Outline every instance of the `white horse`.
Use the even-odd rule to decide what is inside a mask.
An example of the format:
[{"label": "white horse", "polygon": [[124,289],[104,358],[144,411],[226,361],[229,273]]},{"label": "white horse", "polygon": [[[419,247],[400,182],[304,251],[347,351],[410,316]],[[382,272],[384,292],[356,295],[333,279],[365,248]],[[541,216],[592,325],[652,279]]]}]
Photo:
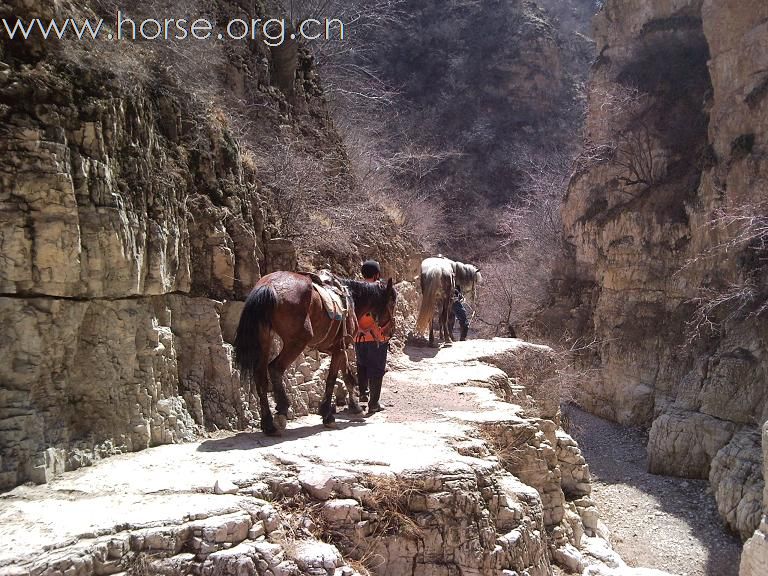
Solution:
[{"label": "white horse", "polygon": [[448,325],[448,318],[452,300],[454,288],[458,286],[464,291],[468,291],[474,301],[476,286],[483,280],[478,268],[472,265],[454,261],[442,256],[428,258],[422,261],[420,280],[422,296],[419,314],[416,327],[416,333],[424,334],[429,328],[429,339],[430,345],[434,344],[433,318],[436,306],[438,310],[438,326],[441,338],[446,342],[453,342]]}]

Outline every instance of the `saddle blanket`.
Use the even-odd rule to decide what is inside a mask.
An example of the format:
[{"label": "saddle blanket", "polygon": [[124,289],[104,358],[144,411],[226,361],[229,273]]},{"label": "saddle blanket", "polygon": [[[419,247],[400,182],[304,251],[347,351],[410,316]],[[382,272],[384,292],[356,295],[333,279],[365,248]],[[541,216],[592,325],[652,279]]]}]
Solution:
[{"label": "saddle blanket", "polygon": [[313,283],[312,285],[313,289],[317,292],[323,302],[323,306],[330,319],[339,322],[343,321],[346,315],[347,310],[340,294],[331,288]]}]

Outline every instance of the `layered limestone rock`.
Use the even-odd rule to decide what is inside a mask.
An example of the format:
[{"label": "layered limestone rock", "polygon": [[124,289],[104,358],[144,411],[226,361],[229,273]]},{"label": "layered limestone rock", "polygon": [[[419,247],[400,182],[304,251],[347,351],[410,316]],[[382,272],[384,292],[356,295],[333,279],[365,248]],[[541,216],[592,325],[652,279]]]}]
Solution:
[{"label": "layered limestone rock", "polygon": [[[219,61],[210,46],[209,60],[188,56],[183,86],[177,77],[154,68],[157,58],[170,58],[159,68],[176,66],[170,55],[146,52],[136,44],[87,46],[71,42],[9,41],[4,37],[0,41],[0,317],[5,328],[0,335],[0,490],[28,481],[44,482],[60,471],[73,469],[108,455],[190,439],[203,430],[242,428],[255,422],[232,362],[230,343],[239,312],[238,304],[265,271],[296,268],[296,247],[289,241],[273,238],[274,217],[253,159],[243,155],[224,113],[194,94],[198,74],[223,75],[232,94],[220,95],[219,106],[231,96],[259,101],[258,110],[246,120],[265,145],[278,138],[293,138],[306,153],[332,156],[333,171],[344,176],[342,142],[332,126],[311,62],[303,55],[290,99],[272,85],[269,49],[261,43],[241,43],[230,51],[231,62]],[[0,16],[12,18],[94,17],[91,5],[13,0],[0,5]],[[311,383],[322,377],[319,357],[309,354],[298,361],[299,373],[291,375],[296,414],[307,413],[316,396]],[[246,9],[234,3],[225,7],[234,16]]]},{"label": "layered limestone rock", "polygon": [[[745,544],[740,566],[739,576],[759,576],[757,575],[768,573],[768,488],[765,488],[763,496],[763,507],[762,511],[763,515],[759,527]],[[762,435],[763,451],[763,472],[764,478],[768,477],[768,422],[763,427]]]},{"label": "layered limestone rock", "polygon": [[764,202],[768,173],[768,27],[768,4],[758,0],[608,1],[594,23],[599,56],[593,67],[585,151],[571,181],[563,212],[570,257],[556,283],[557,295],[542,319],[557,331],[565,324],[577,335],[596,339],[600,347],[588,362],[601,370],[580,389],[579,401],[590,411],[620,422],[650,426],[649,461],[653,472],[711,479],[720,510],[730,527],[745,536],[756,530],[761,513],[760,494],[764,490],[758,427],[768,418],[768,323],[750,313],[755,303],[748,298],[713,307],[710,317],[718,329],[696,320],[696,307],[707,306],[736,286],[754,282],[760,299],[765,285],[764,271],[755,261],[757,247],[735,244],[728,250],[723,249],[739,230],[713,222],[721,213]]},{"label": "layered limestone rock", "polygon": [[519,377],[480,361],[480,357],[548,355],[547,349],[512,340],[458,342],[451,350],[407,349],[397,372],[387,375],[384,394],[387,410],[365,420],[340,412],[338,430],[324,430],[317,415],[295,420],[280,440],[259,434],[222,434],[203,442],[155,447],[138,453],[121,455],[54,478],[48,485],[16,487],[0,502],[1,574],[7,576],[67,574],[77,576],[123,572],[229,575],[315,575],[354,576],[360,563],[378,575],[446,576],[465,573],[551,576],[554,562],[582,574],[645,574],[628,568],[608,545],[590,497],[589,470],[575,441],[552,421],[528,416],[519,405],[502,401],[493,390],[507,388],[509,394],[519,393]]}]

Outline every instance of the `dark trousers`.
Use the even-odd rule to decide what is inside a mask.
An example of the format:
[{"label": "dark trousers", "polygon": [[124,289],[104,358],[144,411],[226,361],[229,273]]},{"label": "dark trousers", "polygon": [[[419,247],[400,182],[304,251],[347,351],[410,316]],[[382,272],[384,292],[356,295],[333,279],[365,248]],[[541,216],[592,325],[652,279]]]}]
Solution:
[{"label": "dark trousers", "polygon": [[[469,321],[466,310],[463,305],[463,304],[459,302],[455,302],[453,306],[453,311],[456,319],[459,323],[461,332],[460,337],[461,341],[466,340],[468,332],[469,325]],[[451,324],[451,332],[453,332],[453,324]]]},{"label": "dark trousers", "polygon": [[370,388],[371,396],[370,400],[371,404],[378,405],[379,398],[381,390],[381,385],[385,372],[389,343],[365,342],[357,342],[355,346],[359,391],[360,395],[367,394]]}]

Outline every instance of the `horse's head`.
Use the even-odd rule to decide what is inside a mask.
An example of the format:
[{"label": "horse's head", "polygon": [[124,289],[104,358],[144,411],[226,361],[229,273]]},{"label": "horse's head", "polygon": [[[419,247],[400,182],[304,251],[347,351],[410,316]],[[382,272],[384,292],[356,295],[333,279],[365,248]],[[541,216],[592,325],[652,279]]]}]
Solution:
[{"label": "horse's head", "polygon": [[382,282],[363,282],[352,280],[343,281],[349,289],[353,301],[355,313],[358,319],[367,314],[373,316],[379,326],[383,328],[387,327],[390,332],[392,328],[397,295],[391,277],[386,284]]},{"label": "horse's head", "polygon": [[475,280],[472,287],[472,299],[474,303],[477,297],[477,289],[478,285],[482,284],[483,280],[481,273],[479,268],[475,268]]},{"label": "horse's head", "polygon": [[469,296],[472,301],[476,299],[477,287],[482,281],[482,276],[479,268],[471,264],[466,264],[456,261],[453,265],[456,285],[460,287],[465,294]]},{"label": "horse's head", "polygon": [[394,287],[392,278],[389,279],[384,290],[383,296],[374,314],[378,324],[387,334],[391,334],[394,329],[395,307],[396,307],[397,293]]}]

